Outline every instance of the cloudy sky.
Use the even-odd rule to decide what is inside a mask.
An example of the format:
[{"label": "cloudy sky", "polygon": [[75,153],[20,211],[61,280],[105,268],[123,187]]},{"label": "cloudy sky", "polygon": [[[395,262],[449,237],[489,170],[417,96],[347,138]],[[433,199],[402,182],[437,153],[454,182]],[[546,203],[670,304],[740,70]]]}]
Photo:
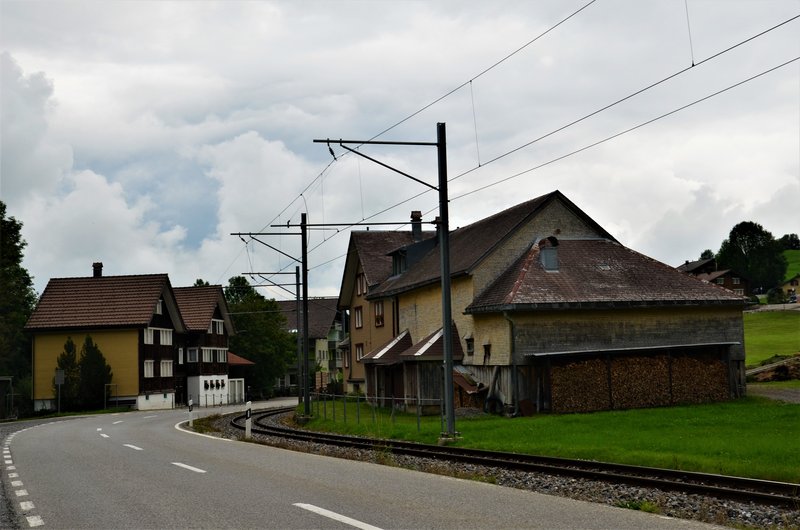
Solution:
[{"label": "cloudy sky", "polygon": [[[245,243],[231,232],[297,232],[269,226],[297,222],[305,211],[311,223],[404,222],[417,209],[430,221],[437,213],[437,196],[423,186],[333,145],[337,160],[315,138],[435,142],[437,121],[447,123],[451,228],[459,227],[528,199],[559,189],[625,245],[674,266],[710,248],[716,251],[733,226],[744,219],[758,222],[777,237],[800,232],[800,21],[800,0],[526,1],[178,1],[0,1],[0,60],[2,64],[2,164],[0,198],[24,225],[27,266],[40,293],[50,277],[91,275],[91,262],[103,261],[105,275],[168,272],[174,286],[191,285],[197,277],[223,285],[234,274],[295,269],[292,260],[258,242]],[[312,231],[309,242],[310,294],[337,295],[349,232]],[[368,146],[362,151],[433,185],[437,179],[435,148]],[[300,256],[299,237],[288,235],[259,238],[290,256]],[[266,296],[291,299],[289,292],[264,288]],[[601,112],[603,108],[662,80],[659,84]]]}]

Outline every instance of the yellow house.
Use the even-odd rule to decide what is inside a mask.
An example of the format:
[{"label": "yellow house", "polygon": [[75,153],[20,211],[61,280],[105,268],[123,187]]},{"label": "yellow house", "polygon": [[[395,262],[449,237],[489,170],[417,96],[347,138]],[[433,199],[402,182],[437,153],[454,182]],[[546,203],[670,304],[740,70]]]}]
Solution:
[{"label": "yellow house", "polygon": [[102,276],[102,263],[95,263],[93,277],[55,278],[50,280],[24,329],[32,335],[33,395],[35,410],[57,409],[57,397],[54,387],[54,379],[58,356],[63,352],[65,342],[71,337],[76,344],[82,344],[87,334],[96,343],[112,370],[113,380],[107,392],[112,403],[133,405],[140,409],[167,408],[175,405],[176,379],[173,366],[177,362],[178,343],[185,329],[168,276],[164,274],[118,276]]}]

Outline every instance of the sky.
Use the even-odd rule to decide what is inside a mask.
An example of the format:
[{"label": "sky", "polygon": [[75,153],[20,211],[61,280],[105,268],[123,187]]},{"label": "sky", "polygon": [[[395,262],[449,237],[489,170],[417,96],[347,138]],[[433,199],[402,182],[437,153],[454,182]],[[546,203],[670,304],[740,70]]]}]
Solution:
[{"label": "sky", "polygon": [[[0,0],[0,59],[2,75],[0,198],[23,227],[26,266],[40,294],[51,277],[90,276],[92,262],[103,262],[105,275],[168,273],[173,286],[191,285],[198,277],[217,285],[243,273],[293,272],[301,253],[297,226],[304,211],[310,224],[343,224],[309,231],[309,291],[312,296],[336,296],[340,287],[351,222],[405,223],[416,209],[427,223],[438,215],[438,195],[425,186],[345,150],[337,143],[313,143],[314,139],[436,142],[436,123],[446,123],[450,226],[454,229],[558,189],[624,245],[674,267],[719,247],[735,224],[756,221],[776,237],[800,231],[800,20],[800,0],[688,0],[390,1],[166,1]],[[435,147],[367,145],[360,152],[435,186],[438,181]],[[267,298],[292,299],[294,287],[258,287]],[[293,276],[264,275],[275,283],[294,282]],[[256,240],[230,234],[266,232]],[[409,229],[399,224],[371,229]]]}]

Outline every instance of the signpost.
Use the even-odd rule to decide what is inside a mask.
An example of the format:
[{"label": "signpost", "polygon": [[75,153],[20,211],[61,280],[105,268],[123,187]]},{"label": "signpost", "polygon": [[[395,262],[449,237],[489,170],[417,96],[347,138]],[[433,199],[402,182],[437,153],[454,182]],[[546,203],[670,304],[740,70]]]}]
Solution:
[{"label": "signpost", "polygon": [[251,408],[253,403],[249,400],[246,404],[246,421],[245,438],[250,440],[251,436],[251,429],[252,421],[251,416],[252,412]]},{"label": "signpost", "polygon": [[190,398],[188,402],[189,412],[189,426],[192,427],[193,425],[193,414],[192,409],[193,411],[193,400]]}]

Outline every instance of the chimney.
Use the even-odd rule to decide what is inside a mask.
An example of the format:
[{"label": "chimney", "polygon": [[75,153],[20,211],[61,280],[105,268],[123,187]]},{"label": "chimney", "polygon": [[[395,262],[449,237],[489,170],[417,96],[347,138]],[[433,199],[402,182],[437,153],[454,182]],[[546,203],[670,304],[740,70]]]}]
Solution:
[{"label": "chimney", "polygon": [[96,278],[102,277],[103,262],[95,262],[92,264],[93,272],[93,277]]},{"label": "chimney", "polygon": [[422,238],[422,229],[421,224],[422,216],[421,211],[412,211],[411,214],[412,238],[413,242],[419,242]]}]

